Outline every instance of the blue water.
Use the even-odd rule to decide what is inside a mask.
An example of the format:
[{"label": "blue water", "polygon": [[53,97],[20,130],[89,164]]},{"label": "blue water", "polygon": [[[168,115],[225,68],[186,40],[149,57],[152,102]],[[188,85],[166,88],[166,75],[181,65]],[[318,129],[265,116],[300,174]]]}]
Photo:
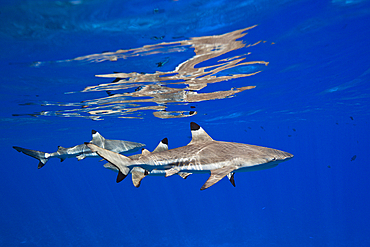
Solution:
[{"label": "blue water", "polygon": [[[0,246],[302,246],[370,246],[369,188],[370,106],[370,2],[365,0],[287,1],[119,1],[115,0],[37,1],[13,0],[0,2],[0,60],[1,76],[0,93],[1,161]],[[98,158],[68,159],[62,163],[53,158],[41,169],[37,169],[37,160],[15,151],[12,145],[48,152],[56,151],[58,145],[69,147],[91,140],[91,130],[95,129],[107,138],[145,143],[152,151],[161,139],[168,137],[170,149],[186,145],[191,139],[189,123],[193,121],[202,126],[213,139],[246,143],[274,148],[294,154],[294,158],[268,170],[235,174],[236,188],[225,178],[205,191],[199,190],[209,175],[190,175],[185,181],[179,177],[145,177],[139,189],[134,187],[129,177],[117,185],[115,173],[104,168]],[[95,77],[117,73],[126,73],[121,82],[113,82],[116,77]],[[183,63],[190,64],[201,56],[201,60],[193,64],[193,69],[175,70]],[[231,33],[239,33],[238,38],[221,39]],[[211,96],[221,91],[227,94],[203,99],[198,96]],[[208,41],[210,45],[207,58],[203,52]],[[256,88],[236,91],[248,85]]]}]

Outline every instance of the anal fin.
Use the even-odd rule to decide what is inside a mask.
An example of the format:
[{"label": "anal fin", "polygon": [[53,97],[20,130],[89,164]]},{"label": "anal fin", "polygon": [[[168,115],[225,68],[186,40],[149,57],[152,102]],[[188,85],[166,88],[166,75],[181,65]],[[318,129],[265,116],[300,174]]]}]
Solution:
[{"label": "anal fin", "polygon": [[233,166],[225,166],[225,167],[217,169],[211,170],[211,174],[207,181],[205,183],[201,188],[200,190],[204,190],[208,188],[213,185],[219,181],[223,178],[230,173],[235,170],[235,167]]},{"label": "anal fin", "polygon": [[178,175],[184,179],[186,179],[188,176],[192,174],[192,173],[183,172],[179,172]]}]

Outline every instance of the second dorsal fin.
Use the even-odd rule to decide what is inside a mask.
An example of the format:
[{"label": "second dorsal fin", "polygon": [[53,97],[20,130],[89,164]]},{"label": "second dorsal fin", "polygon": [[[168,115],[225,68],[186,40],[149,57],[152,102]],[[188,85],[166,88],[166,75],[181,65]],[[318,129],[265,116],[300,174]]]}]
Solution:
[{"label": "second dorsal fin", "polygon": [[193,122],[191,122],[190,127],[191,125],[191,130],[192,138],[191,142],[188,144],[193,144],[199,142],[206,142],[213,141],[213,140],[204,130],[204,129],[197,124]]},{"label": "second dorsal fin", "polygon": [[140,155],[144,156],[150,154],[150,151],[144,148],[142,150],[142,154]]}]

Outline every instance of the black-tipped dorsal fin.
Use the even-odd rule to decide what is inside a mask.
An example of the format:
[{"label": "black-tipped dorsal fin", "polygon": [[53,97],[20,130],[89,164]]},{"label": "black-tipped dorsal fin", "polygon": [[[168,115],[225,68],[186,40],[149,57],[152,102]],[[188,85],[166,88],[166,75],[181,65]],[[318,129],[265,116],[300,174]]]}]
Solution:
[{"label": "black-tipped dorsal fin", "polygon": [[206,142],[213,141],[213,140],[204,130],[204,129],[197,124],[193,122],[192,121],[190,125],[191,127],[192,139],[190,143],[188,144],[193,144],[199,142]]},{"label": "black-tipped dorsal fin", "polygon": [[95,145],[102,146],[100,145],[104,142],[105,138],[98,132],[94,130],[92,130],[92,139],[90,143],[97,144]]},{"label": "black-tipped dorsal fin", "polygon": [[68,149],[61,146],[58,146],[57,152],[61,154],[66,153],[64,152],[68,152],[66,150]]},{"label": "black-tipped dorsal fin", "polygon": [[144,156],[150,154],[150,151],[144,148],[143,147],[141,155]]},{"label": "black-tipped dorsal fin", "polygon": [[166,138],[164,138],[153,151],[153,153],[158,152],[160,152],[168,150],[168,139]]}]

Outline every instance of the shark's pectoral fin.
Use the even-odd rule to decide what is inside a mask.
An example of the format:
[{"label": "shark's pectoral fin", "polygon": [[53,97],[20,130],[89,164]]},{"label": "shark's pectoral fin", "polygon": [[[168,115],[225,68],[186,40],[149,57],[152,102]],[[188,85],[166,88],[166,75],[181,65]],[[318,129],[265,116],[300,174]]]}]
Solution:
[{"label": "shark's pectoral fin", "polygon": [[201,188],[200,190],[203,190],[208,188],[213,185],[219,181],[234,170],[235,170],[235,167],[233,166],[227,166],[225,167],[213,170],[211,170],[211,174],[207,181],[205,183]]},{"label": "shark's pectoral fin", "polygon": [[165,170],[166,175],[164,176],[167,177],[171,176],[177,173],[179,173],[179,169],[175,167],[173,167],[167,170]]},{"label": "shark's pectoral fin", "polygon": [[228,174],[227,175],[227,176],[229,180],[234,187],[237,185],[235,185],[234,174],[236,173],[232,172]]},{"label": "shark's pectoral fin", "polygon": [[60,161],[62,162],[67,158],[60,158]]},{"label": "shark's pectoral fin", "polygon": [[179,172],[178,175],[184,179],[186,179],[188,176],[192,174],[192,173],[183,172]]},{"label": "shark's pectoral fin", "polygon": [[149,174],[149,172],[148,171],[144,169],[139,167],[135,167],[132,171],[132,181],[135,187],[138,188],[140,185],[143,178]]}]

